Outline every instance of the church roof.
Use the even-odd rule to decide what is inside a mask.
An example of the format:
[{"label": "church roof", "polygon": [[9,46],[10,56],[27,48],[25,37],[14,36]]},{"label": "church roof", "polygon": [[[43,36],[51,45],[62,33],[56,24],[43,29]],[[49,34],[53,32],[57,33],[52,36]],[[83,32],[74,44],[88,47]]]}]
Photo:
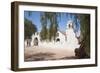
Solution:
[{"label": "church roof", "polygon": [[65,36],[66,36],[66,32],[59,30],[58,31],[64,35]]}]

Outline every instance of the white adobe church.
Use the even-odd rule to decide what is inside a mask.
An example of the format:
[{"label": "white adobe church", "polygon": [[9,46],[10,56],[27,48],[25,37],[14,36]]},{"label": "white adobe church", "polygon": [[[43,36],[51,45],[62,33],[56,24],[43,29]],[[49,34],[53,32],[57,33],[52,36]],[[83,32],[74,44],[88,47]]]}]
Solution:
[{"label": "white adobe church", "polygon": [[[63,47],[72,48],[78,48],[79,46],[77,37],[79,37],[80,35],[80,31],[77,35],[76,37],[76,35],[74,31],[73,24],[73,22],[71,21],[69,21],[66,26],[66,30],[67,31],[63,32],[59,30],[57,32],[56,41],[52,40],[51,42],[47,43],[48,42],[42,42],[40,39],[40,33],[38,33],[38,32],[34,34],[31,36],[33,38],[29,40],[25,40],[25,46],[28,46],[28,43],[30,43],[30,46],[38,46],[43,45],[46,46],[47,45],[51,47],[52,46],[56,47],[54,46],[65,48]],[[45,45],[43,44],[45,43]]]}]

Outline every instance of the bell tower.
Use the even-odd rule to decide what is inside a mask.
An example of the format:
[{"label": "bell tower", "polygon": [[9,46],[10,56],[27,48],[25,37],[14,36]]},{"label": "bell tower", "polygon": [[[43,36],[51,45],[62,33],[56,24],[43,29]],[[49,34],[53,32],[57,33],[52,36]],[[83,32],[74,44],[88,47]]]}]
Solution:
[{"label": "bell tower", "polygon": [[66,25],[66,36],[67,34],[67,30],[70,30],[68,29],[73,28],[73,24],[72,20],[69,20]]}]

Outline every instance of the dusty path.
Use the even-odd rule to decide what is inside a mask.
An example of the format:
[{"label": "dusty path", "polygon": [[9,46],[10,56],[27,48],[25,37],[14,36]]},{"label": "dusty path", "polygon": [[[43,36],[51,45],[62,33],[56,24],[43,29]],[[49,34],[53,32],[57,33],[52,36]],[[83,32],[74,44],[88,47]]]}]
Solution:
[{"label": "dusty path", "polygon": [[26,47],[25,50],[25,61],[29,61],[40,60],[47,60],[60,59],[67,58],[65,59],[70,58],[76,57],[75,56],[74,49],[69,49],[63,48],[65,49],[57,48],[53,49],[55,48],[49,48],[41,46],[35,46],[33,47]]}]

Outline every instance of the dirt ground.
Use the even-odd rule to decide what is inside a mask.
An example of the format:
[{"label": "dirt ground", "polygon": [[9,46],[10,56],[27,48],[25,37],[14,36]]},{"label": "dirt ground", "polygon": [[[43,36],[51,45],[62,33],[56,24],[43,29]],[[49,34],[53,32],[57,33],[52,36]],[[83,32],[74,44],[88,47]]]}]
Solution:
[{"label": "dirt ground", "polygon": [[70,49],[64,48],[65,49],[57,48],[53,49],[41,46],[35,46],[31,47],[25,47],[25,48],[24,52],[25,50],[24,57],[24,61],[34,61],[47,60],[53,60],[66,59],[75,59],[75,56],[74,49]]}]

